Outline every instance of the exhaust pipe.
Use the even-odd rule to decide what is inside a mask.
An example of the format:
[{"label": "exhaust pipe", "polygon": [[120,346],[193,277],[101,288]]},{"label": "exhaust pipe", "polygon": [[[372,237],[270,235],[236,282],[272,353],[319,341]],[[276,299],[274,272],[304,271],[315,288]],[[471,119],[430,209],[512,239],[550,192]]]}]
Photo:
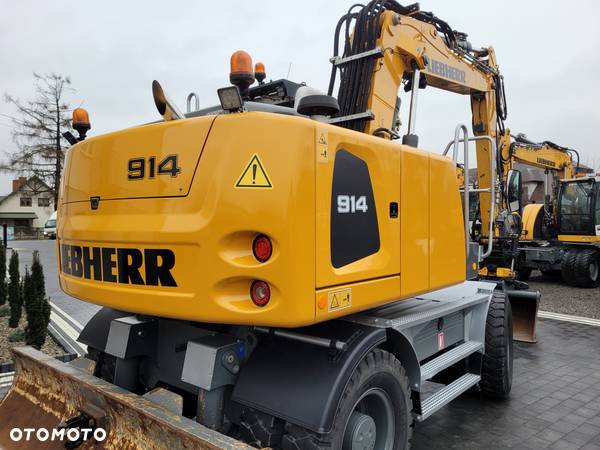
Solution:
[{"label": "exhaust pipe", "polygon": [[167,121],[173,120],[184,119],[185,115],[179,110],[173,101],[167,96],[159,82],[155,79],[152,83],[152,89],[154,101],[157,109],[160,115]]},{"label": "exhaust pipe", "polygon": [[542,293],[538,291],[520,290],[507,289],[505,292],[511,304],[513,320],[513,339],[520,342],[537,343],[537,338],[536,334],[537,314]]}]

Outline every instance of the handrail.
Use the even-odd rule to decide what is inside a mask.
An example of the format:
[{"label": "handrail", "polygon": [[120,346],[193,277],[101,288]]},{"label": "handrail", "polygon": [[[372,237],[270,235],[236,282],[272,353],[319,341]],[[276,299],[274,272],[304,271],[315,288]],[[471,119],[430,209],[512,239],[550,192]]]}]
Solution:
[{"label": "handrail", "polygon": [[[495,189],[496,169],[495,165],[497,149],[495,141],[489,136],[474,136],[469,139],[467,127],[463,124],[459,124],[455,129],[455,135],[454,140],[449,142],[442,155],[446,156],[452,145],[453,149],[453,161],[457,163],[458,153],[458,143],[464,143],[464,182],[463,186],[464,202],[465,231],[467,250],[468,253],[468,245],[470,238],[468,227],[469,220],[469,195],[470,191],[469,184],[469,165],[468,142],[486,140],[490,143],[491,147],[490,168],[490,175],[491,179],[490,186],[490,218],[489,223],[488,246],[487,251],[480,257],[483,259],[488,257],[492,253],[493,245],[493,229],[495,213]],[[460,140],[460,131],[463,131],[464,138]]]},{"label": "handrail", "polygon": [[190,92],[187,97],[187,113],[189,113],[193,112],[191,109],[191,101],[193,97],[195,100],[195,107],[194,111],[196,111],[200,109],[200,102],[198,94],[194,92]]}]

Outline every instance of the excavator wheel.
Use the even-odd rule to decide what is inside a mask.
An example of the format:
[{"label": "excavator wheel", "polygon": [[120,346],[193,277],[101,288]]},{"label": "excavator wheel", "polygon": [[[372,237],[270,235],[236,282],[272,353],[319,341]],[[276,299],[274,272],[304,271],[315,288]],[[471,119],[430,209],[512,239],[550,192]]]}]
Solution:
[{"label": "excavator wheel", "polygon": [[490,304],[486,321],[485,346],[485,353],[483,358],[480,388],[483,394],[489,397],[498,398],[507,398],[511,390],[513,369],[513,329],[511,303],[505,294],[495,293]]},{"label": "excavator wheel", "polygon": [[411,412],[412,404],[408,379],[405,371],[398,360],[390,353],[380,349],[375,349],[366,356],[355,370],[345,389],[338,407],[331,432],[326,434],[315,433],[295,425],[287,424],[282,443],[283,450],[317,450],[334,449],[349,450],[361,448],[369,448],[375,450],[397,450],[409,448],[413,430],[414,420]]},{"label": "excavator wheel", "polygon": [[575,282],[578,287],[588,288],[592,288],[600,286],[600,251],[593,249],[585,249],[578,252],[574,264],[574,276]]},{"label": "excavator wheel", "polygon": [[563,281],[567,284],[571,286],[576,286],[575,273],[575,264],[577,257],[578,250],[572,249],[567,251],[562,261],[562,265],[561,270]]},{"label": "excavator wheel", "polygon": [[284,431],[285,421],[252,409],[245,409],[242,414],[240,428],[240,438],[245,442],[257,448],[262,448],[266,447],[273,448],[279,448]]}]

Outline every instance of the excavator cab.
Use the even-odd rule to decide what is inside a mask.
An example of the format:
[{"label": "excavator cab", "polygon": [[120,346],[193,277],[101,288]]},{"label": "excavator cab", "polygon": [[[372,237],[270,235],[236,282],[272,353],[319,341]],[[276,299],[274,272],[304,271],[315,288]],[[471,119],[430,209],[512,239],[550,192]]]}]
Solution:
[{"label": "excavator cab", "polygon": [[600,236],[600,202],[599,198],[600,186],[600,179],[590,178],[583,178],[565,181],[561,183],[559,202],[559,235],[585,236]]}]

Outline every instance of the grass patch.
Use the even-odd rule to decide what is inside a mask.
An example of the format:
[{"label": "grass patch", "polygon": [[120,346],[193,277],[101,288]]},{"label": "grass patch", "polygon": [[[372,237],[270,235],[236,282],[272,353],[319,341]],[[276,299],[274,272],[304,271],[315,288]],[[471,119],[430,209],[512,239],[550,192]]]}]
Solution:
[{"label": "grass patch", "polygon": [[10,334],[8,337],[8,341],[11,342],[24,342],[25,340],[25,331],[20,329],[18,329]]},{"label": "grass patch", "polygon": [[3,317],[8,317],[10,314],[10,308],[8,305],[4,305],[0,307],[0,318]]}]

